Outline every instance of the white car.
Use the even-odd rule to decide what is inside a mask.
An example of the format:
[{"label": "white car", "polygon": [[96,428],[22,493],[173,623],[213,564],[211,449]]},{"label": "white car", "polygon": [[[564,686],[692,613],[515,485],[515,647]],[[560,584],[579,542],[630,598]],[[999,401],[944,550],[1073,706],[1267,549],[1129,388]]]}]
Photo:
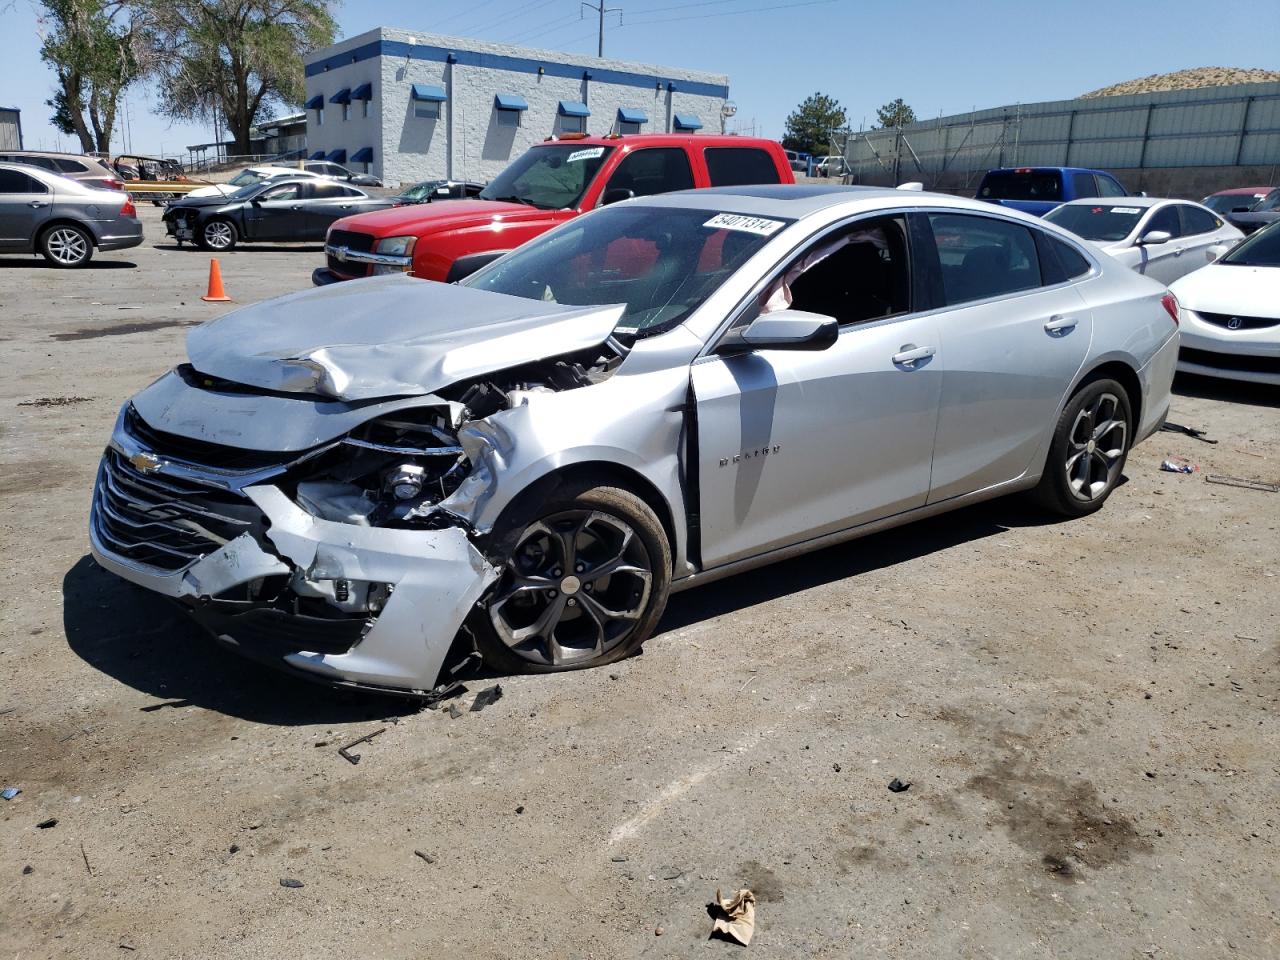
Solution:
[{"label": "white car", "polygon": [[1091,242],[1108,254],[1136,271],[1166,285],[1216,259],[1241,240],[1244,234],[1203,205],[1193,202],[1145,197],[1079,199],[1062,204],[1046,214],[1045,219]]},{"label": "white car", "polygon": [[1181,346],[1177,367],[1179,371],[1280,386],[1280,220],[1249,237],[1214,263],[1184,277],[1170,287],[1180,304]]},{"label": "white car", "polygon": [[295,176],[323,178],[320,174],[295,167],[279,166],[252,166],[246,168],[227,182],[198,188],[186,194],[185,197],[193,198],[227,196],[244,187],[283,176]]},{"label": "white car", "polygon": [[816,176],[825,177],[842,176],[850,171],[843,156],[839,155],[828,155],[816,158],[814,172]]}]

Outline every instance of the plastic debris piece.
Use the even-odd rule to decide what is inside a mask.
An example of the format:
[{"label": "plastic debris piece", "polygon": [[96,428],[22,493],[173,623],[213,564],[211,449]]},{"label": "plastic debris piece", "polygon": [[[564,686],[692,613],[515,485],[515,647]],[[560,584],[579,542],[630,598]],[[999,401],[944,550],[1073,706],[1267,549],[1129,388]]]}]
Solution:
[{"label": "plastic debris piece", "polygon": [[715,916],[712,933],[725,936],[745,946],[749,945],[754,933],[756,897],[750,889],[743,888],[737,891],[732,898],[724,899],[719,889],[716,890],[714,907],[718,907],[718,915]]},{"label": "plastic debris piece", "polygon": [[451,703],[447,709],[450,719],[457,719],[463,715],[463,710],[455,703]]},{"label": "plastic debris piece", "polygon": [[504,693],[500,684],[499,684],[485,690],[480,691],[476,696],[470,708],[470,712],[478,712],[496,702],[503,697]]},{"label": "plastic debris piece", "polygon": [[908,791],[911,786],[911,782],[904,782],[895,777],[888,785],[888,789],[892,792],[897,793]]},{"label": "plastic debris piece", "polygon": [[36,825],[38,829],[49,829],[55,826],[58,822],[58,818],[50,818],[41,822]]},{"label": "plastic debris piece", "polygon": [[1206,475],[1205,480],[1209,483],[1239,487],[1264,492],[1280,492],[1280,484],[1271,483],[1257,480],[1221,475]]},{"label": "plastic debris piece", "polygon": [[436,861],[436,857],[421,850],[415,849],[413,854],[418,857],[428,864],[434,864]]},{"label": "plastic debris piece", "polygon": [[1198,465],[1191,462],[1186,458],[1174,455],[1168,455],[1159,466],[1161,471],[1185,474],[1193,474],[1199,470]]},{"label": "plastic debris piece", "polygon": [[280,886],[287,888],[295,889],[304,887],[304,883],[302,881],[292,878],[282,878],[279,880]]},{"label": "plastic debris piece", "polygon": [[1166,421],[1161,427],[1162,431],[1179,433],[1208,444],[1217,444],[1218,440],[1207,438],[1205,430],[1191,427]]},{"label": "plastic debris piece", "polygon": [[17,796],[22,792],[20,788],[14,787],[5,787],[0,793],[0,797],[7,801],[12,799]]}]

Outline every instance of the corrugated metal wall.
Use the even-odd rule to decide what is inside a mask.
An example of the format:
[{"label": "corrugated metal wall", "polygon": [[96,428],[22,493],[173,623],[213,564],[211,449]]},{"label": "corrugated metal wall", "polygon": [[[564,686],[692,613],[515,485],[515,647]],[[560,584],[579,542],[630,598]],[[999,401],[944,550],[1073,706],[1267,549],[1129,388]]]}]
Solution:
[{"label": "corrugated metal wall", "polygon": [[15,109],[0,108],[0,149],[11,150],[17,150],[22,149],[20,126],[20,112]]},{"label": "corrugated metal wall", "polygon": [[1280,82],[1008,106],[921,122],[900,129],[870,131],[851,136],[845,150],[853,183],[885,184],[921,179],[931,188],[958,189],[974,186],[984,171],[999,166],[1076,166],[1125,171],[1204,167],[1258,167],[1280,163]]}]

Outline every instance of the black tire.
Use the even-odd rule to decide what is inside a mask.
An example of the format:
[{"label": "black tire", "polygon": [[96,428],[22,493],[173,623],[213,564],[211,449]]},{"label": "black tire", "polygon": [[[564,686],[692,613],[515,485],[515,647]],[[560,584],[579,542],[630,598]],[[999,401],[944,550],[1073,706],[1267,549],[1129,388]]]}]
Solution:
[{"label": "black tire", "polygon": [[209,220],[199,228],[197,242],[201,249],[208,251],[222,253],[230,251],[235,247],[238,241],[238,230],[233,222],[224,218],[216,217]]},{"label": "black tire", "polygon": [[93,238],[86,230],[73,224],[61,223],[50,227],[41,234],[39,242],[39,251],[46,261],[55,267],[72,269],[85,266],[92,258],[94,246]]},{"label": "black tire", "polygon": [[[478,650],[489,667],[507,673],[547,673],[601,666],[631,656],[652,633],[665,608],[670,588],[671,550],[664,528],[655,513],[640,497],[622,488],[580,482],[564,484],[537,505],[515,510],[495,528],[495,543],[504,565],[500,579],[478,605],[470,620]],[[548,622],[541,632],[515,642],[521,632]],[[575,570],[564,569],[566,542],[574,544],[569,559]]]},{"label": "black tire", "polygon": [[1132,443],[1134,425],[1130,399],[1124,387],[1112,379],[1100,378],[1084,383],[1066,404],[1058,420],[1042,477],[1033,493],[1034,499],[1047,510],[1070,517],[1086,516],[1101,508],[1119,481]]}]

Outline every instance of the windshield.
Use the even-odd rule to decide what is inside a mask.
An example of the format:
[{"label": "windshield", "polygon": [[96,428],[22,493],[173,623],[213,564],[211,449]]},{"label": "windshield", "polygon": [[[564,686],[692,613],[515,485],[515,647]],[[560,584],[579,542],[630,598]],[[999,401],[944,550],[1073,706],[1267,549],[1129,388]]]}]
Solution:
[{"label": "windshield", "polygon": [[643,337],[665,332],[681,322],[709,297],[741,264],[791,221],[688,209],[623,205],[609,207],[573,221],[525,245],[462,281],[463,285],[534,300],[573,305],[626,305],[617,332]]},{"label": "windshield", "polygon": [[432,180],[417,183],[405,189],[399,194],[399,198],[409,200],[419,200],[424,199],[431,195],[444,181]]},{"label": "windshield", "polygon": [[609,147],[559,144],[532,148],[498,175],[479,195],[483,199],[524,203],[543,209],[567,209],[577,205],[613,148]]},{"label": "windshield", "polygon": [[1280,267],[1280,220],[1256,232],[1240,243],[1217,262],[1221,264],[1252,266]]},{"label": "windshield", "polygon": [[228,201],[239,201],[248,199],[258,193],[262,185],[260,182],[251,182],[229,194],[224,198]]},{"label": "windshield", "polygon": [[246,185],[255,184],[265,179],[262,175],[250,170],[244,170],[228,181],[230,185],[241,187]]},{"label": "windshield", "polygon": [[1235,194],[1233,195],[1217,195],[1206,198],[1202,203],[1215,212],[1221,214],[1225,213],[1246,211],[1251,207],[1261,198],[1262,194]]},{"label": "windshield", "polygon": [[1062,184],[1060,172],[1052,170],[996,171],[985,174],[977,198],[988,200],[1048,201],[1055,202],[1062,200]]},{"label": "windshield", "polygon": [[1250,212],[1270,211],[1280,209],[1280,187],[1271,191],[1250,208]]},{"label": "windshield", "polygon": [[1072,232],[1083,239],[1103,242],[1118,241],[1128,237],[1145,211],[1140,207],[1085,204],[1066,204],[1056,208],[1045,215],[1044,219]]}]

